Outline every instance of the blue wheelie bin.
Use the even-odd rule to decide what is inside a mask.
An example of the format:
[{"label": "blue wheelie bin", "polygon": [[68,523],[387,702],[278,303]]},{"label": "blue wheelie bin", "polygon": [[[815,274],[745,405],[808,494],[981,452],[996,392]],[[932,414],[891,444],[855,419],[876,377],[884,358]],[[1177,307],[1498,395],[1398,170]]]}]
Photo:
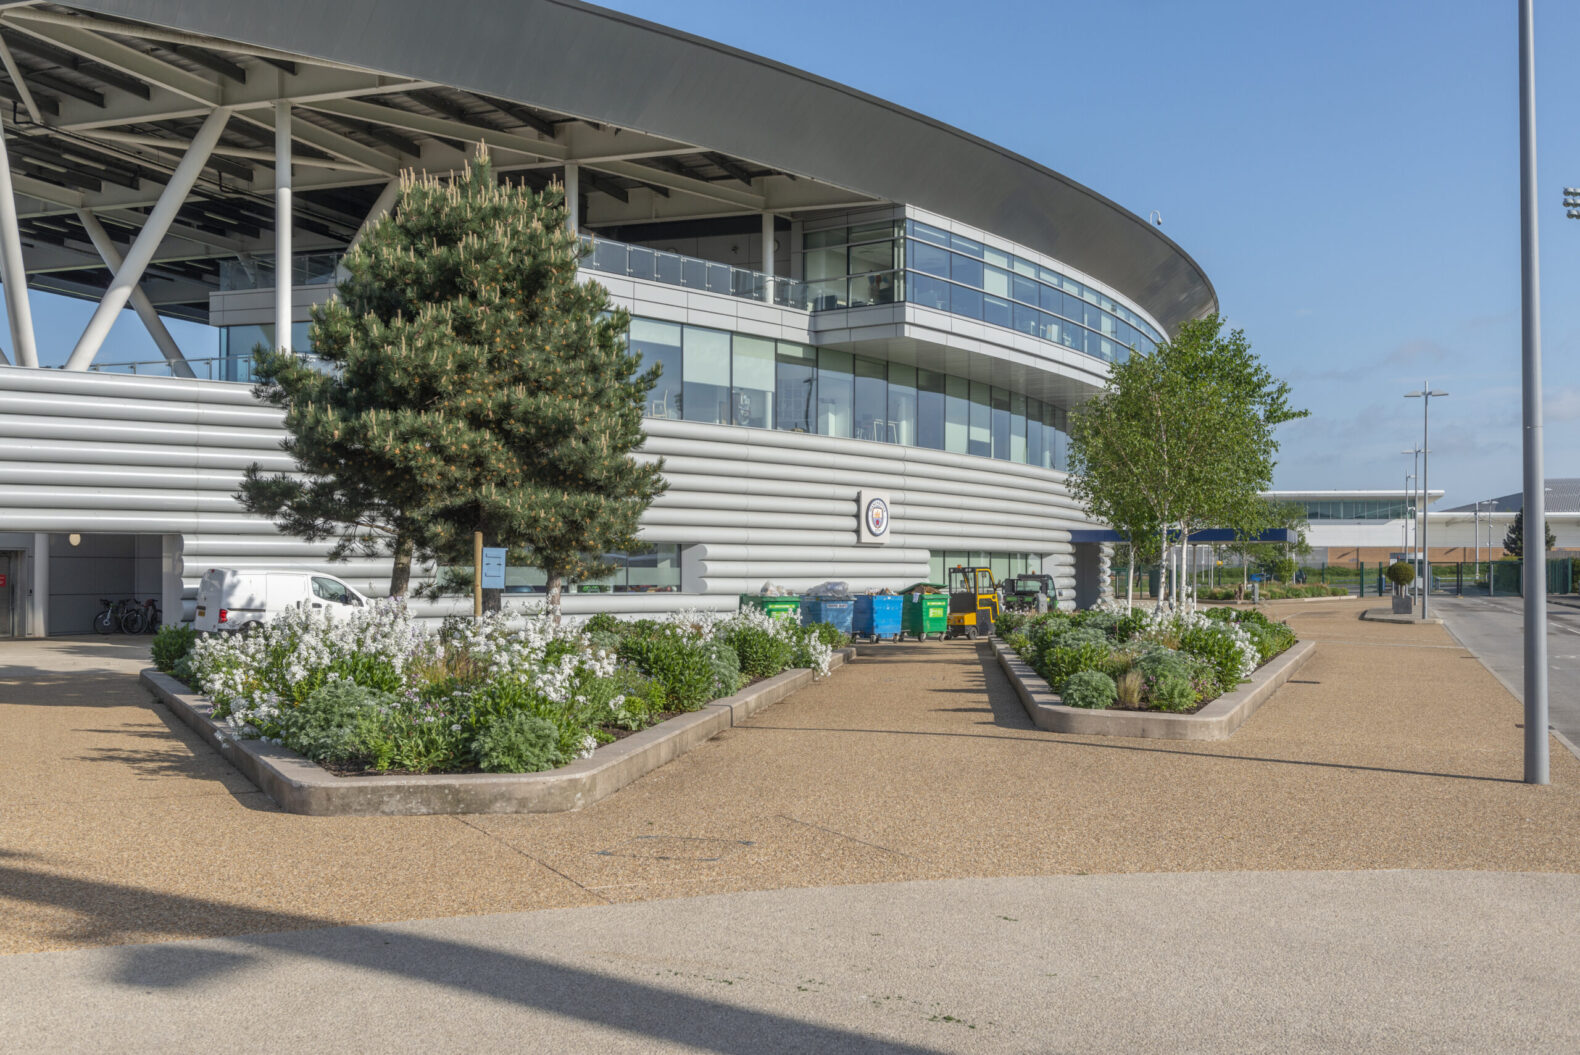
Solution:
[{"label": "blue wheelie bin", "polygon": [[896,595],[864,595],[854,598],[852,637],[866,637],[875,642],[885,638],[897,641],[900,635],[903,597]]},{"label": "blue wheelie bin", "polygon": [[827,598],[806,596],[801,599],[800,612],[801,625],[805,626],[822,622],[830,623],[846,635],[851,635],[855,601],[850,598]]}]

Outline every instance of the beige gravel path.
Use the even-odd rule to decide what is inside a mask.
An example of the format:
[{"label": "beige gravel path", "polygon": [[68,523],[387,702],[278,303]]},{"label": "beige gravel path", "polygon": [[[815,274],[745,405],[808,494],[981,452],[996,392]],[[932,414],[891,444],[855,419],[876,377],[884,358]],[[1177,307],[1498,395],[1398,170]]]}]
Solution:
[{"label": "beige gravel path", "polygon": [[1580,762],[1554,744],[1551,788],[1520,785],[1519,704],[1440,628],[1360,623],[1360,602],[1273,605],[1320,648],[1301,673],[1227,743],[1197,744],[1058,736],[1033,730],[984,648],[964,643],[886,646],[583,812],[562,815],[410,818],[309,818],[284,814],[137,687],[143,642],[82,639],[0,643],[0,953],[652,899],[745,890],[956,877],[1127,872],[1400,868],[1580,872]]}]

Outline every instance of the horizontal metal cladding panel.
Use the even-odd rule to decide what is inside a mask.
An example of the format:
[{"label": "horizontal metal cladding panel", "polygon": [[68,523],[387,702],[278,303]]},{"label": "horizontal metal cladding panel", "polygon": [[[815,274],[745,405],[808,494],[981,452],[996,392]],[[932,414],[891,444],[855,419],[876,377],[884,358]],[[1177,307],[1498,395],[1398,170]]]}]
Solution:
[{"label": "horizontal metal cladding panel", "polygon": [[214,406],[203,403],[140,399],[82,393],[62,394],[6,391],[0,388],[0,415],[123,420],[175,424],[248,428],[279,428],[283,419],[283,412],[265,405],[228,405]]},{"label": "horizontal metal cladding panel", "polygon": [[267,536],[204,534],[184,536],[181,552],[184,557],[206,557],[232,555],[277,556],[283,558],[305,557],[316,559],[329,551],[331,541],[309,542],[297,538],[275,534]]},{"label": "horizontal metal cladding panel", "polygon": [[[42,460],[25,462],[0,460],[0,486],[45,486],[57,488],[83,488],[99,490],[106,488],[161,488],[171,491],[172,475],[169,470],[156,467],[48,464]],[[243,476],[238,472],[214,471],[185,468],[180,481],[200,491],[235,493]],[[0,454],[9,453],[0,445]]]},{"label": "horizontal metal cladding panel", "polygon": [[[226,450],[203,446],[189,439],[178,444],[159,446],[140,443],[101,443],[66,440],[27,440],[7,438],[3,435],[4,422],[0,420],[0,459],[7,460],[112,467],[127,466],[185,469],[205,468],[220,471],[239,472],[255,462],[270,472],[289,472],[295,469],[295,462],[275,445],[273,449]],[[285,438],[282,431],[276,435],[276,441]]]},{"label": "horizontal metal cladding panel", "polygon": [[838,499],[812,499],[712,492],[700,493],[672,488],[651,506],[647,518],[659,511],[676,509],[693,510],[742,511],[789,514],[819,514],[852,518],[856,512],[854,494]]},{"label": "horizontal metal cladding panel", "polygon": [[245,450],[276,451],[285,434],[278,428],[238,428],[181,424],[132,423],[111,421],[8,415],[0,418],[0,437],[53,441],[60,440],[101,443],[145,444],[154,446],[203,445]]},{"label": "horizontal metal cladding panel", "polygon": [[[963,469],[928,476],[893,472],[863,471],[845,466],[811,466],[792,463],[731,463],[700,457],[667,459],[667,467],[675,472],[711,476],[718,479],[779,480],[819,484],[828,483],[831,476],[836,486],[843,484],[852,499],[859,488],[888,489],[893,500],[902,500],[904,493],[914,489],[937,493],[1002,500],[1008,494],[1023,494],[1029,492],[1024,482],[1011,480],[995,481],[986,467],[974,471]],[[1063,508],[1075,508],[1054,502],[1050,496],[1048,505]]]},{"label": "horizontal metal cladding panel", "polygon": [[746,546],[710,543],[697,546],[689,555],[703,561],[783,561],[794,562],[813,561],[831,563],[848,559],[874,563],[926,562],[929,557],[927,550],[871,545],[856,547],[770,546]]},{"label": "horizontal metal cladding panel", "polygon": [[238,507],[229,494],[217,492],[196,492],[184,489],[51,487],[32,485],[15,485],[6,488],[2,497],[5,510],[44,509],[90,509],[107,507],[130,512],[157,511],[232,512]]},{"label": "horizontal metal cladding panel", "polygon": [[252,385],[204,380],[111,373],[0,367],[0,390],[84,398],[118,398],[142,402],[168,402],[222,406],[259,407],[259,403],[252,393]]},{"label": "horizontal metal cladding panel", "polygon": [[[715,509],[701,510],[666,508],[651,508],[642,516],[643,523],[654,527],[685,525],[706,529],[717,525],[751,527],[759,520],[747,511],[728,511]],[[833,532],[843,529],[852,540],[857,530],[854,510],[844,515],[776,514],[762,519],[782,527]]]},{"label": "horizontal metal cladding panel", "polygon": [[927,577],[929,564],[924,560],[905,564],[847,563],[831,563],[816,570],[801,563],[712,561],[700,562],[695,573],[712,588],[714,583],[728,579],[770,579],[776,582],[814,578],[818,581],[834,580],[849,581],[876,579],[887,581],[897,576],[914,580]]},{"label": "horizontal metal cladding panel", "polygon": [[688,545],[704,542],[787,545],[801,544],[814,545],[839,545],[853,542],[856,534],[854,523],[846,532],[789,530],[769,526],[757,527],[741,527],[711,526],[704,530],[688,526],[644,524],[638,534],[642,540],[654,543],[677,543]]},{"label": "horizontal metal cladding panel", "polygon": [[737,452],[723,456],[746,460],[785,460],[771,452],[778,450],[797,452],[790,460],[795,461],[808,454],[828,454],[844,458],[957,468],[991,468],[996,473],[1033,479],[1062,479],[1063,473],[1024,464],[918,447],[789,431],[731,426],[653,418],[643,422],[650,439],[644,449],[658,454],[687,453],[696,443],[716,443],[723,450]]},{"label": "horizontal metal cladding panel", "polygon": [[[928,572],[926,566],[919,566],[912,575],[887,575],[879,577],[862,577],[828,576],[792,578],[773,578],[771,583],[793,593],[803,592],[828,581],[843,581],[853,593],[883,589],[897,590],[912,583],[926,579]],[[722,578],[705,580],[708,593],[716,595],[733,595],[745,593],[755,593],[763,587],[765,579],[760,576],[756,578]]]},{"label": "horizontal metal cladding panel", "polygon": [[[787,471],[784,467],[687,459],[686,469],[713,467],[709,472],[665,471],[670,487],[663,500],[671,502],[690,502],[693,496],[720,494],[789,499],[808,502],[853,502],[862,488],[889,489],[892,505],[959,507],[962,497],[977,497],[1002,502],[1007,498],[1050,515],[1067,517],[1086,527],[1089,523],[1076,500],[1061,488],[1057,490],[1026,487],[1017,482],[1000,483],[979,473],[974,481],[940,481],[912,476],[898,477],[868,473],[845,482],[827,483],[828,470]],[[825,477],[821,481],[806,477]]]},{"label": "horizontal metal cladding panel", "polygon": [[911,547],[926,547],[930,552],[945,551],[977,551],[995,553],[1028,553],[1045,554],[1055,551],[1062,543],[1031,538],[1009,537],[991,537],[980,534],[956,533],[939,533],[935,534],[912,534],[896,537],[896,541]]}]

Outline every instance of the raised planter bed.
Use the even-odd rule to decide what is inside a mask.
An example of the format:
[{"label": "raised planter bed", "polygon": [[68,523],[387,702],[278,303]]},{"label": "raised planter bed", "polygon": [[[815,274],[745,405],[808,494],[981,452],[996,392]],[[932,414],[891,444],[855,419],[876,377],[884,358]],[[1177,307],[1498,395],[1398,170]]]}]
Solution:
[{"label": "raised planter bed", "polygon": [[[144,669],[140,680],[151,692],[287,812],[312,815],[415,815],[465,813],[529,813],[574,811],[603,798],[813,681],[814,671],[796,668],[755,684],[736,694],[600,747],[591,756],[551,771],[516,774],[495,773],[337,776],[288,748],[259,740],[236,740],[224,724],[211,719],[211,705],[172,677],[153,669]],[[855,656],[854,647],[833,652],[831,671]]]},{"label": "raised planter bed", "polygon": [[1251,679],[1190,714],[1114,709],[1088,709],[1065,706],[1046,681],[1001,640],[992,642],[999,664],[1008,676],[1031,720],[1040,728],[1051,732],[1122,737],[1203,740],[1227,739],[1252,714],[1314,653],[1316,641],[1299,642],[1255,671]]}]

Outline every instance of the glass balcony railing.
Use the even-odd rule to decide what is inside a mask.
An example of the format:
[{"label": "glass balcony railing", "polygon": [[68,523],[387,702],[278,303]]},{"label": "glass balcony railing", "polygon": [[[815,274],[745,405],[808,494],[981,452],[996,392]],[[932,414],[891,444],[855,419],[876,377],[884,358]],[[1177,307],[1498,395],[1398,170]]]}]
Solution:
[{"label": "glass balcony railing", "polygon": [[585,235],[582,240],[587,249],[581,267],[602,273],[660,282],[682,288],[752,300],[802,310],[810,310],[808,284],[732,265]]},{"label": "glass balcony railing", "polygon": [[[254,362],[250,355],[185,359],[185,364],[191,371],[191,377],[201,380],[222,381],[251,384],[256,381]],[[180,365],[162,360],[91,364],[88,369],[93,372],[161,377],[188,377],[180,369]],[[321,365],[322,361],[314,356],[301,356],[312,365]]]}]

